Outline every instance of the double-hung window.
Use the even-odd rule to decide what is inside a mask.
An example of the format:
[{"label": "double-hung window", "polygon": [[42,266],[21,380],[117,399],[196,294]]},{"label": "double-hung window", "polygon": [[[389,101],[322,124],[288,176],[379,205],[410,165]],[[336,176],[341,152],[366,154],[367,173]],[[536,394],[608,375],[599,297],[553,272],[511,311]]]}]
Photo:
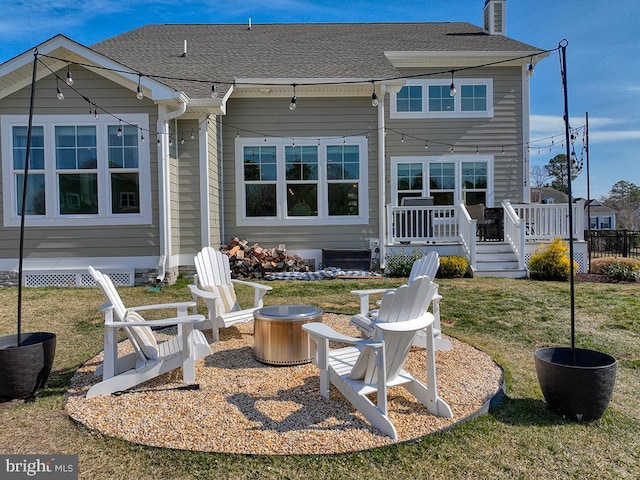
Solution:
[{"label": "double-hung window", "polygon": [[[57,226],[140,224],[151,223],[149,146],[140,139],[148,128],[148,117],[144,115],[121,115],[119,121],[105,116],[97,121],[88,116],[34,116],[33,121],[25,209],[26,219],[30,225]],[[3,196],[4,226],[19,226],[22,204],[27,145],[27,118],[20,116],[2,116]]]},{"label": "double-hung window", "polygon": [[241,175],[236,176],[237,221],[239,225],[305,224],[312,225],[366,223],[368,214],[367,185],[367,142],[365,137],[350,137],[343,139],[311,139],[307,138],[285,139],[236,138],[236,166]]},{"label": "double-hung window", "polygon": [[460,118],[493,117],[493,80],[488,78],[454,78],[454,83],[456,87],[456,94],[452,97],[450,93],[451,80],[440,79],[408,80],[406,85],[401,88],[399,92],[391,94],[391,118]]}]

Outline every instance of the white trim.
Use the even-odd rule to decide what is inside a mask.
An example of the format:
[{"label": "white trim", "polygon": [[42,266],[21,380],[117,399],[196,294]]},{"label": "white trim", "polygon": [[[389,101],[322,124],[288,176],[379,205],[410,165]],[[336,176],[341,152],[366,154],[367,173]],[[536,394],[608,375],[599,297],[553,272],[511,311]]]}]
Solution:
[{"label": "white trim", "polygon": [[439,156],[393,156],[390,160],[390,169],[391,193],[390,204],[396,205],[398,196],[397,181],[397,165],[401,163],[421,163],[423,166],[422,196],[432,196],[429,185],[429,173],[428,166],[432,163],[455,163],[455,169],[454,206],[463,201],[462,195],[463,191],[462,185],[461,164],[465,162],[487,162],[487,170],[486,207],[492,207],[495,201],[494,194],[494,165],[495,157],[492,155],[441,155]]},{"label": "white trim", "polygon": [[[70,257],[66,256],[57,258],[41,258],[33,257],[25,258],[23,267],[25,271],[71,271],[86,270],[89,265],[101,270],[117,270],[143,268],[156,268],[159,256],[126,257]],[[6,259],[0,259],[0,271],[18,271],[18,259]]]},{"label": "white trim", "polygon": [[204,120],[204,135],[198,127],[199,153],[200,193],[200,213],[201,245],[204,247],[210,245],[211,214],[210,215],[211,208],[209,204],[209,194],[210,190],[209,177],[209,134],[207,126],[209,120]]},{"label": "white trim", "polygon": [[[29,215],[25,217],[25,226],[86,226],[151,224],[152,220],[150,185],[150,142],[138,143],[139,161],[137,171],[139,175],[139,188],[140,212],[136,214],[110,214],[110,204],[108,154],[107,126],[119,124],[116,120],[108,116],[102,116],[96,121],[91,115],[35,115],[33,119],[33,125],[44,127],[45,153],[46,215],[40,216]],[[96,126],[97,156],[97,167],[99,194],[98,214],[64,215],[58,213],[59,209],[58,188],[56,178],[54,131],[55,127],[65,125]],[[13,144],[12,127],[17,126],[28,126],[28,115],[3,115],[0,121],[2,143],[3,203],[4,227],[16,227],[20,225],[20,217],[17,213],[16,194],[13,183]],[[123,114],[119,116],[123,125],[130,124],[138,126],[145,132],[149,132],[149,117],[145,114]]]},{"label": "white trim", "polygon": [[[280,226],[345,225],[368,224],[369,218],[368,163],[369,165],[367,137],[345,137],[339,140],[335,137],[319,138],[302,137],[298,138],[252,138],[243,137],[235,139],[236,197],[236,221],[238,226]],[[319,145],[318,152],[318,216],[310,217],[287,217],[285,161],[285,147],[293,144],[297,146],[312,145]],[[250,218],[246,217],[246,209],[243,152],[245,146],[275,146],[277,171],[276,190],[277,212],[275,217],[260,217]],[[355,145],[359,147],[359,164],[358,193],[359,215],[347,216],[329,216],[327,209],[327,186],[329,182],[326,177],[326,146],[334,145],[338,146],[343,145]]]},{"label": "white trim", "polygon": [[[397,92],[392,92],[390,96],[390,118],[397,119],[447,118],[492,118],[494,110],[493,101],[493,78],[456,78],[454,75],[454,84],[459,92],[453,97],[454,103],[454,110],[450,111],[429,111],[429,94],[428,96],[429,86],[445,86],[448,88],[451,82],[451,78],[426,79],[408,79],[405,86],[422,86],[421,110],[410,112],[399,112],[397,109]],[[482,85],[486,87],[486,95],[487,109],[482,111],[462,111],[461,102],[461,86]]]},{"label": "white trim", "polygon": [[523,143],[522,148],[523,170],[523,203],[530,203],[531,199],[531,169],[529,152],[530,132],[530,78],[527,72],[526,66],[523,66],[521,75],[522,81],[522,121]]},{"label": "white trim", "polygon": [[378,183],[379,187],[378,196],[378,221],[379,223],[378,236],[380,267],[384,269],[386,259],[385,246],[386,218],[385,206],[386,202],[386,142],[385,131],[386,127],[385,120],[385,103],[384,98],[386,91],[386,85],[380,85],[380,96],[377,113],[378,117]]}]

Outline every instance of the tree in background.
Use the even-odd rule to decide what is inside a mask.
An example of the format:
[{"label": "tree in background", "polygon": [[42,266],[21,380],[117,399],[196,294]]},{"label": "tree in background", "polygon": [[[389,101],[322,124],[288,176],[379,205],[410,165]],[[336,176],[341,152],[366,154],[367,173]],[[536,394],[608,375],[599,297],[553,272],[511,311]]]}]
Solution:
[{"label": "tree in background", "polygon": [[[567,159],[566,154],[559,154],[549,160],[548,164],[543,167],[551,180],[550,186],[564,193],[568,193]],[[580,167],[574,162],[572,162],[571,169],[571,181],[575,180],[581,171]]]},{"label": "tree in background", "polygon": [[541,188],[549,186],[549,183],[551,179],[546,169],[541,165],[535,165],[531,167],[530,176],[530,184],[532,188],[531,195],[531,201],[536,203],[540,203],[542,198]]},{"label": "tree in background", "polygon": [[637,217],[640,212],[640,187],[630,182],[624,180],[620,180],[613,185],[608,195],[601,198],[601,203],[616,210],[616,224],[618,228],[631,230],[640,229],[640,219]]}]

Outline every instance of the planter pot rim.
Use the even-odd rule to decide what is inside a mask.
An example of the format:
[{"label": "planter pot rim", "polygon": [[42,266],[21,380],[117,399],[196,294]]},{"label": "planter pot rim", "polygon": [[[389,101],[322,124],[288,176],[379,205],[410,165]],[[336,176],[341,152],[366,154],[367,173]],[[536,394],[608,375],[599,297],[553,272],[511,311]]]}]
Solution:
[{"label": "planter pot rim", "polygon": [[534,356],[541,361],[556,365],[586,369],[613,366],[617,364],[616,358],[609,354],[597,350],[581,348],[575,348],[575,353],[576,363],[573,365],[572,347],[564,346],[552,346],[535,349]]}]

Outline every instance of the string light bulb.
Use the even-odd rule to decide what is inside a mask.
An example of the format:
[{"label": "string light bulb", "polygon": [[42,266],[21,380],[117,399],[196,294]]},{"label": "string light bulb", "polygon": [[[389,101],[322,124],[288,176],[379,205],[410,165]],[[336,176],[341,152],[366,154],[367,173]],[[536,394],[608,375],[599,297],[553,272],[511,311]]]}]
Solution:
[{"label": "string light bulb", "polygon": [[534,75],[535,71],[534,65],[532,61],[531,61],[528,66],[527,71],[528,76],[530,77]]},{"label": "string light bulb", "polygon": [[136,97],[138,100],[142,100],[144,97],[141,87],[141,75],[139,75],[139,79],[138,81]]},{"label": "string light bulb", "polygon": [[216,88],[215,82],[212,83],[211,92],[211,98],[217,98],[218,94]]},{"label": "string light bulb", "polygon": [[190,139],[193,140],[195,139],[195,135],[193,131],[193,129],[190,134]]},{"label": "string light bulb", "polygon": [[56,84],[57,96],[58,100],[62,101],[65,98],[63,93],[60,88],[58,82],[58,78],[56,78]]},{"label": "string light bulb", "polygon": [[428,143],[429,142],[425,141],[424,149],[427,150],[428,148]]},{"label": "string light bulb", "polygon": [[297,105],[296,88],[296,84],[293,84],[293,96],[289,105],[289,109],[292,111],[294,111],[296,109]]},{"label": "string light bulb", "polygon": [[375,85],[373,81],[372,80],[372,85],[373,91],[371,97],[371,104],[373,107],[377,107],[379,105],[379,101],[377,95],[375,91]]},{"label": "string light bulb", "polygon": [[98,120],[99,119],[99,115],[96,107],[93,112],[93,118],[94,120]]},{"label": "string light bulb", "polygon": [[451,70],[451,80],[450,91],[449,93],[451,97],[454,97],[455,96],[457,92],[454,81],[454,70]]},{"label": "string light bulb", "polygon": [[120,124],[116,133],[117,137],[122,137],[123,131],[122,132],[122,127]]},{"label": "string light bulb", "polygon": [[66,80],[67,85],[72,86],[74,82],[72,75],[70,71],[70,66],[68,63],[67,67]]}]

